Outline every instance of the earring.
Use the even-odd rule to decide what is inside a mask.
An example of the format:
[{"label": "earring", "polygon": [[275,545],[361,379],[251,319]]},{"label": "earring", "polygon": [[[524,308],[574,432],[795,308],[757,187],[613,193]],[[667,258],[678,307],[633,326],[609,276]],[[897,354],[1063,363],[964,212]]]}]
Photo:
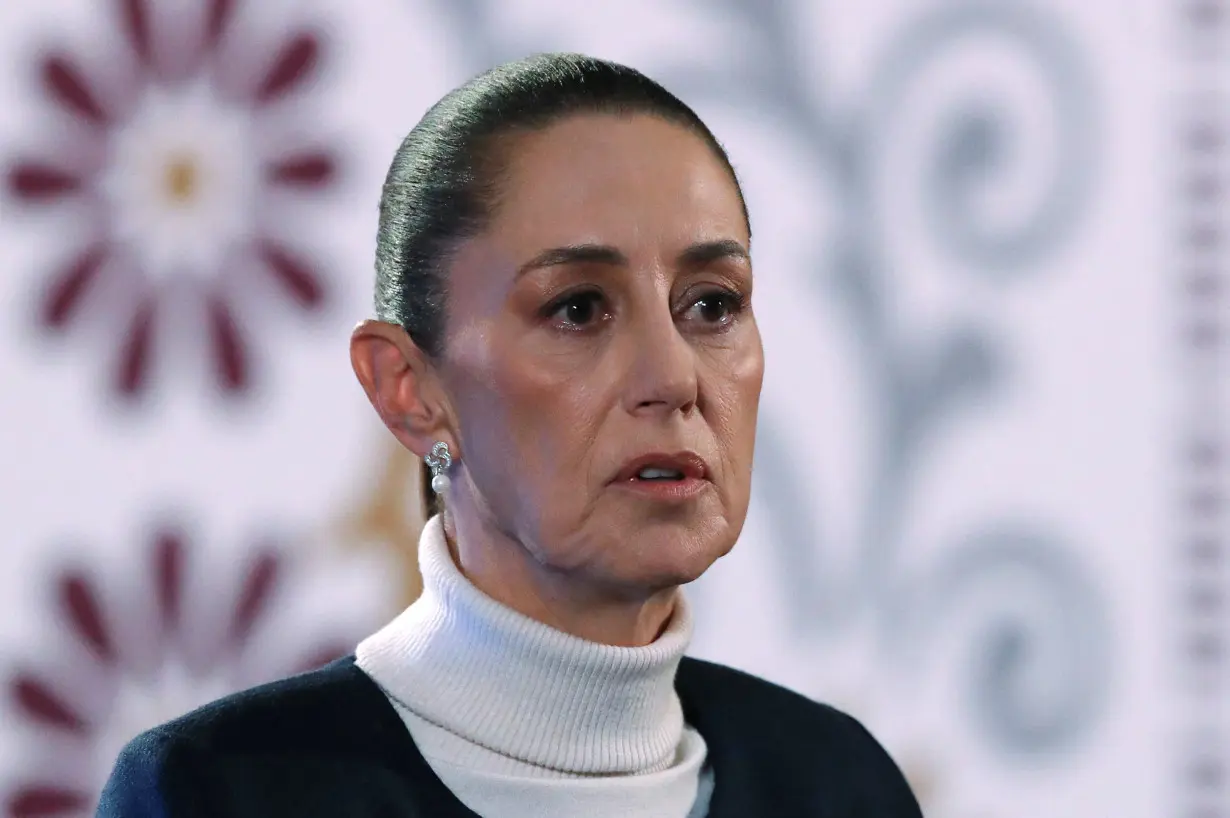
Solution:
[{"label": "earring", "polygon": [[424,460],[432,472],[431,488],[437,494],[444,494],[448,489],[450,482],[447,472],[451,465],[452,459],[447,442],[438,441],[433,446],[430,454],[425,456]]}]

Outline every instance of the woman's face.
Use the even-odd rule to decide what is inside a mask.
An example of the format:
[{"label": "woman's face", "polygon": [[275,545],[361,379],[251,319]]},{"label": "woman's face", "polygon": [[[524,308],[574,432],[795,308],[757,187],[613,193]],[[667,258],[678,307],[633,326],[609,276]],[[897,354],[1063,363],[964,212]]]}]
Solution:
[{"label": "woman's face", "polygon": [[[440,374],[457,418],[461,452],[454,490],[465,492],[496,529],[520,542],[550,571],[623,591],[655,590],[693,580],[733,547],[746,517],[763,361],[761,341],[751,308],[752,280],[748,232],[735,182],[703,140],[684,128],[650,116],[583,115],[509,141],[510,159],[490,229],[461,246],[450,267],[448,333]],[[665,470],[639,473],[640,466]]]}]

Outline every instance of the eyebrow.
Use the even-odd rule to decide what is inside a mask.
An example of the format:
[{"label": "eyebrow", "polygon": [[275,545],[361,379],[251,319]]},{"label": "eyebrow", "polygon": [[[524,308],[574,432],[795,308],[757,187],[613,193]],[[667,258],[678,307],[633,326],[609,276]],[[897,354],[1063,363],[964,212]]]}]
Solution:
[{"label": "eyebrow", "polygon": [[[585,263],[612,266],[628,266],[629,262],[625,254],[613,246],[587,243],[550,248],[541,252],[518,268],[516,272],[517,279],[534,270],[550,267]],[[724,259],[751,260],[746,248],[733,238],[693,243],[679,254],[677,261],[680,266],[695,267]]]}]

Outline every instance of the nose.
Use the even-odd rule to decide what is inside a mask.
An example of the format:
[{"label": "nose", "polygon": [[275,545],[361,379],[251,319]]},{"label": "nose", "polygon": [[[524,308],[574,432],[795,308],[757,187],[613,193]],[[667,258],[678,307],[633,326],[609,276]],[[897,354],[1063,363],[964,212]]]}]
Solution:
[{"label": "nose", "polygon": [[633,414],[660,414],[664,416],[679,411],[686,414],[694,409],[698,398],[697,361],[695,351],[679,331],[669,311],[665,310],[665,316],[656,315],[652,321],[646,321],[630,336],[631,364],[626,396],[629,412]]}]

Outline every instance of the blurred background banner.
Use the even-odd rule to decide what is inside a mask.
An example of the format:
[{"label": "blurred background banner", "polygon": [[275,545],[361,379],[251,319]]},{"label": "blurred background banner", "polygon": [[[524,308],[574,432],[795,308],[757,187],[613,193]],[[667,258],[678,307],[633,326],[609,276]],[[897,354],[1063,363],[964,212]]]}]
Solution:
[{"label": "blurred background banner", "polygon": [[690,590],[699,612],[694,654],[739,666],[854,713],[880,737],[907,772],[931,818],[1230,816],[1225,509],[1223,378],[1228,5],[1214,0],[924,2],[920,0],[634,0],[591,3],[529,0],[7,0],[0,9],[0,812],[13,817],[88,815],[119,746],[140,731],[225,693],[343,655],[417,594],[418,465],[383,431],[348,369],[347,332],[369,312],[377,202],[384,172],[398,142],[436,98],[485,67],[537,51],[582,51],[636,65],[690,102],[729,148],[753,213],[758,315],[768,358],[752,512],[737,549]]}]

